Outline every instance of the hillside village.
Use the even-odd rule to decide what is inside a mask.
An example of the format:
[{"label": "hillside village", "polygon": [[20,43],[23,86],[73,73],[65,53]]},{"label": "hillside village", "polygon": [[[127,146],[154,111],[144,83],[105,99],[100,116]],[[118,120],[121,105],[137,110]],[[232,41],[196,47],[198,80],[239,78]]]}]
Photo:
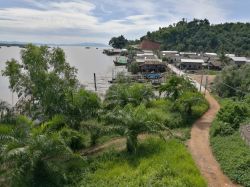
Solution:
[{"label": "hillside village", "polygon": [[152,41],[147,39],[143,39],[139,45],[133,45],[128,49],[117,49],[105,50],[104,53],[111,55],[118,55],[115,61],[115,65],[120,66],[126,66],[132,74],[140,74],[145,78],[149,80],[154,80],[162,78],[163,73],[167,71],[167,64],[173,65],[177,68],[187,73],[194,74],[203,74],[205,70],[207,74],[215,74],[220,71],[226,66],[235,65],[239,67],[245,64],[250,64],[250,58],[242,56],[237,56],[234,54],[220,54],[208,52],[200,53],[194,52],[190,52],[166,50],[160,50],[160,43]]}]

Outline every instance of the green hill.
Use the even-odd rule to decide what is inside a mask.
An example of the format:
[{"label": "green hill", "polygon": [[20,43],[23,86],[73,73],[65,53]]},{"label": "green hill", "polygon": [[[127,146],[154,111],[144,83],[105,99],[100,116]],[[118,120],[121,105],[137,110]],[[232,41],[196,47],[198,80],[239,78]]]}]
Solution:
[{"label": "green hill", "polygon": [[167,27],[159,28],[159,30],[153,32],[149,32],[140,39],[145,38],[160,42],[162,43],[162,49],[173,50],[185,51],[208,52],[217,52],[234,53],[238,55],[245,55],[250,56],[250,23],[228,23],[213,25],[206,19],[202,20],[195,19],[192,21],[188,22],[183,19],[183,20],[175,24],[171,25]]}]

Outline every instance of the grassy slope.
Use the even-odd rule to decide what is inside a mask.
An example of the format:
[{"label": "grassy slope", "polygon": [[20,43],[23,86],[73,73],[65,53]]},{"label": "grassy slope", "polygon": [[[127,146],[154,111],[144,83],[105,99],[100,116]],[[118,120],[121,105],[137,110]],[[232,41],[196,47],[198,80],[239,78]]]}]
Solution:
[{"label": "grassy slope", "polygon": [[97,187],[106,186],[131,186],[169,186],[173,187],[178,186],[184,187],[186,186],[195,187],[193,186],[199,187],[206,186],[206,184],[190,155],[184,145],[180,142],[176,140],[169,140],[165,142],[159,139],[151,138],[141,144],[137,155],[129,155],[124,152],[119,153],[115,152],[110,152],[105,154],[100,157],[94,159],[90,164],[89,171],[82,183],[82,186],[99,186]]},{"label": "grassy slope", "polygon": [[239,132],[235,132],[233,135],[227,136],[221,136],[211,137],[211,146],[212,144],[213,151],[217,159],[220,164],[222,169],[225,173],[227,175],[233,180],[247,187],[250,187],[250,149],[245,143],[240,136]]}]

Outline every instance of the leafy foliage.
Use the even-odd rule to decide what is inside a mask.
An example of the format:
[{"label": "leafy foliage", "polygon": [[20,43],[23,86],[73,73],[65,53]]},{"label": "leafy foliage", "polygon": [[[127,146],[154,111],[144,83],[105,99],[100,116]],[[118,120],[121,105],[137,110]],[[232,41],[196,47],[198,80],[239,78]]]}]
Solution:
[{"label": "leafy foliage", "polygon": [[236,96],[242,98],[250,92],[250,65],[246,63],[246,65],[240,67],[240,68],[236,66],[231,66],[224,68],[222,72],[216,78],[214,82],[215,82],[213,89],[219,96],[224,98],[228,97],[232,97]]},{"label": "leafy foliage", "polygon": [[165,84],[161,85],[160,89],[160,93],[164,93],[166,97],[171,99],[174,100],[178,99],[184,92],[189,90],[190,91],[196,91],[196,88],[188,81],[183,77],[179,77],[175,75],[174,75],[170,77]]},{"label": "leafy foliage", "polygon": [[[154,133],[159,134],[161,135],[160,131],[168,129],[163,126],[165,125],[153,120],[152,114],[148,113],[145,106],[141,105],[136,108],[133,108],[132,105],[126,105],[123,109],[117,108],[116,108],[112,111],[107,113],[104,118],[104,120],[108,123],[106,124],[111,124],[111,127],[118,133],[119,133],[127,138],[127,151],[133,153],[137,151],[138,142],[137,138],[139,134],[146,133]],[[172,133],[169,130],[170,134]]]},{"label": "leafy foliage", "polygon": [[38,116],[44,116],[50,118],[57,114],[61,114],[66,108],[66,99],[67,95],[71,93],[77,86],[78,81],[77,81],[75,73],[77,72],[75,68],[71,67],[65,60],[65,55],[62,49],[58,48],[54,48],[51,50],[45,46],[38,47],[33,45],[27,45],[26,49],[22,50],[21,61],[20,63],[15,60],[7,61],[6,63],[7,67],[3,73],[3,75],[9,77],[10,87],[14,92],[16,92],[19,98],[22,97],[26,98],[23,104],[23,111],[31,116],[37,117]]},{"label": "leafy foliage", "polygon": [[123,35],[120,36],[111,38],[110,42],[109,40],[109,45],[110,45],[114,48],[122,49],[123,48],[127,45],[128,41]]},{"label": "leafy foliage", "polygon": [[138,63],[131,63],[130,65],[129,63],[128,70],[128,71],[132,73],[133,74],[137,74],[140,70]]},{"label": "leafy foliage", "polygon": [[79,127],[79,123],[84,119],[89,119],[95,116],[101,104],[100,100],[96,94],[85,90],[81,88],[76,77],[77,70],[66,62],[64,51],[59,48],[50,49],[45,46],[38,47],[33,45],[29,45],[21,52],[22,56],[20,63],[15,60],[7,61],[5,71],[3,71],[3,75],[9,77],[10,88],[17,93],[20,100],[21,113],[29,116],[42,122],[48,120],[57,115],[64,115],[67,122],[72,127],[76,129]]},{"label": "leafy foliage", "polygon": [[227,101],[222,103],[223,105],[218,113],[216,118],[212,125],[210,132],[211,136],[210,137],[212,148],[217,160],[219,161],[221,167],[226,174],[234,181],[244,186],[249,187],[250,185],[250,150],[248,145],[246,145],[239,133],[239,126],[242,125],[249,120],[250,113],[249,112],[250,107],[246,96],[246,100],[238,101],[227,100]]},{"label": "leafy foliage", "polygon": [[240,103],[229,101],[221,108],[217,115],[217,120],[220,121],[227,123],[234,129],[237,130],[242,122],[246,119],[249,114],[248,107],[244,103],[238,102]]},{"label": "leafy foliage", "polygon": [[106,106],[109,108],[113,108],[118,105],[123,107],[129,103],[133,105],[133,106],[137,106],[141,104],[141,103],[145,103],[149,101],[150,99],[154,97],[154,94],[151,86],[149,85],[134,83],[136,84],[130,84],[124,83],[126,84],[118,84],[112,85],[109,89],[106,94],[105,101]]},{"label": "leafy foliage", "polygon": [[17,124],[9,125],[5,129],[1,128],[0,139],[0,163],[1,183],[2,183],[8,186],[60,186],[63,184],[73,184],[78,178],[71,178],[78,172],[82,171],[84,167],[84,160],[80,157],[74,154],[65,144],[57,134],[32,134],[32,128],[35,128],[32,122],[23,116],[17,118],[16,123]]}]

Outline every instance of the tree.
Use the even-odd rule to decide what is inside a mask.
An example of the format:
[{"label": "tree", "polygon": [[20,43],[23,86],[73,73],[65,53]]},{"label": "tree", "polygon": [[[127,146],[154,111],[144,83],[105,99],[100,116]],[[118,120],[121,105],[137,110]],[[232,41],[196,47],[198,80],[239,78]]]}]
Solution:
[{"label": "tree", "polygon": [[193,112],[192,108],[198,104],[202,103],[204,100],[203,96],[199,93],[197,92],[193,92],[187,91],[184,93],[176,100],[175,105],[176,109],[184,115],[188,115],[186,116],[191,117],[193,116]]},{"label": "tree", "polygon": [[56,134],[35,133],[34,124],[28,119],[22,116],[19,116],[14,124],[6,125],[4,129],[1,125],[0,128],[0,161],[1,185],[6,186],[59,186],[73,184],[78,178],[71,178],[73,175],[82,171],[84,167],[84,160],[75,154],[69,149],[61,138]]},{"label": "tree", "polygon": [[92,146],[96,145],[97,141],[101,136],[106,135],[110,135],[112,131],[112,130],[109,129],[111,128],[106,127],[100,122],[99,122],[96,120],[86,120],[88,121],[83,121],[81,122],[81,126],[83,130],[87,130],[90,134],[90,140],[91,146]]},{"label": "tree", "polygon": [[67,121],[71,124],[73,128],[78,129],[81,121],[93,118],[97,116],[97,113],[101,106],[101,101],[97,94],[90,91],[87,91],[83,89],[73,91],[70,95],[67,96],[66,101],[68,103],[67,108],[63,114],[67,117]]},{"label": "tree", "polygon": [[131,63],[130,65],[129,63],[128,70],[133,74],[137,74],[140,70],[138,63]]},{"label": "tree", "polygon": [[160,90],[160,94],[164,93],[166,97],[170,97],[168,98],[175,100],[179,98],[184,92],[188,90],[190,91],[194,91],[197,89],[190,83],[192,82],[188,81],[183,77],[179,77],[175,75],[169,78],[165,84],[161,85]]},{"label": "tree", "polygon": [[112,37],[110,41],[109,40],[109,45],[110,45],[114,48],[122,49],[123,48],[128,44],[128,40],[122,35],[117,37]]},{"label": "tree", "polygon": [[106,106],[109,108],[113,108],[117,106],[118,105],[123,107],[129,103],[135,105],[133,106],[137,106],[141,104],[141,103],[145,103],[149,101],[150,99],[154,97],[154,94],[151,85],[139,84],[140,83],[132,84],[123,83],[121,84],[112,85],[109,89],[106,94],[105,101]]},{"label": "tree", "polygon": [[240,68],[236,66],[231,66],[225,67],[221,73],[217,76],[214,82],[213,89],[213,91],[217,93],[220,97],[234,97],[234,96],[238,97],[242,99],[243,97],[249,93],[250,89],[250,65],[246,64],[246,65],[240,67]]},{"label": "tree", "polygon": [[14,92],[16,92],[19,98],[25,98],[23,105],[24,106],[23,113],[28,114],[34,118],[40,116],[40,117],[50,118],[56,114],[61,114],[66,108],[66,101],[67,95],[71,94],[73,90],[77,88],[78,82],[76,78],[76,74],[77,70],[73,67],[68,64],[65,59],[65,55],[62,49],[58,48],[54,48],[50,50],[48,47],[44,46],[39,47],[29,44],[25,49],[21,51],[22,55],[20,64],[16,60],[6,61],[7,68],[3,71],[3,75],[9,78],[10,85],[10,89]]},{"label": "tree", "polygon": [[[152,119],[151,115],[147,112],[147,110],[144,105],[141,105],[135,108],[132,105],[128,104],[130,105],[126,105],[123,109],[119,108],[115,108],[114,110],[109,112],[104,116],[104,120],[105,120],[107,125],[109,125],[110,129],[117,132],[118,133],[123,136],[126,136],[127,141],[126,146],[127,144],[127,151],[130,153],[134,153],[137,151],[138,141],[138,135],[144,133],[154,133],[160,135],[161,135],[161,131],[168,129],[164,126],[164,125],[153,120]],[[171,134],[170,130],[169,133]]]}]

